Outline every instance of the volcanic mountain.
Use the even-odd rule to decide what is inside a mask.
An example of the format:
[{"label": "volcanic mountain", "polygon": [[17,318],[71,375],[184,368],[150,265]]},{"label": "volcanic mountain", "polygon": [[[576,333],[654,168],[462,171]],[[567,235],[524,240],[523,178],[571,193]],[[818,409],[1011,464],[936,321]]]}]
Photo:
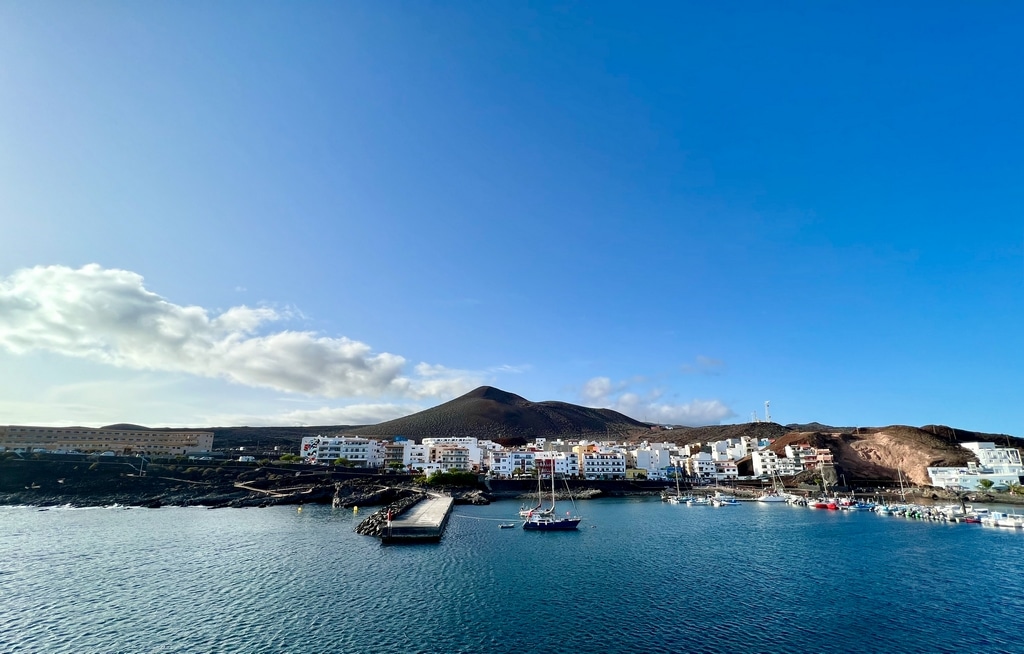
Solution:
[{"label": "volcanic mountain", "polygon": [[403,436],[418,441],[425,437],[475,437],[500,441],[509,440],[525,442],[536,437],[557,438],[620,439],[629,433],[648,429],[647,425],[617,412],[606,409],[594,409],[556,401],[532,402],[514,394],[488,386],[482,386],[460,397],[435,407],[397,419],[375,425],[359,427],[345,433],[367,436]]}]

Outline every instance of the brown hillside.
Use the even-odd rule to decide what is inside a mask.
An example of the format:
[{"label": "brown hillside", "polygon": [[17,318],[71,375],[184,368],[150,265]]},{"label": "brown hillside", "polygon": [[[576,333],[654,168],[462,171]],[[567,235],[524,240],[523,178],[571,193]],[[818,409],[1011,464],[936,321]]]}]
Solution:
[{"label": "brown hillside", "polygon": [[375,425],[356,428],[345,433],[367,436],[390,436],[401,435],[418,441],[425,437],[475,437],[495,440],[520,437],[530,440],[537,437],[562,438],[621,439],[631,432],[648,429],[645,424],[613,411],[605,409],[595,409],[559,402],[532,402],[517,395],[484,385],[465,395],[433,408],[394,420]]},{"label": "brown hillside", "polygon": [[961,466],[973,459],[973,455],[956,443],[923,429],[906,426],[895,425],[881,428],[858,428],[852,432],[790,432],[772,444],[771,449],[781,455],[786,445],[805,443],[814,447],[827,448],[832,452],[837,465],[841,467],[849,479],[898,479],[901,470],[904,477],[914,484],[923,485],[931,484],[926,469],[932,466]]}]

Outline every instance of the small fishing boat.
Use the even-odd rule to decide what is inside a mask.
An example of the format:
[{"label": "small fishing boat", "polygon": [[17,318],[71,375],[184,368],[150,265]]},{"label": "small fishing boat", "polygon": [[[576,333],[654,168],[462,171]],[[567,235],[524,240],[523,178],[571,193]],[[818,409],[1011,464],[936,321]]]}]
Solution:
[{"label": "small fishing boat", "polygon": [[500,523],[499,526],[500,529],[511,529],[516,527],[516,523]]}]

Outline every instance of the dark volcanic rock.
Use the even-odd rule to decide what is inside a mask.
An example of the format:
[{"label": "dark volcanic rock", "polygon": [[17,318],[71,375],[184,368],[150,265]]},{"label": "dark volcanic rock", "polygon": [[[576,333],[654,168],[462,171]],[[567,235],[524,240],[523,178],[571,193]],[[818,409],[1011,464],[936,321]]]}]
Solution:
[{"label": "dark volcanic rock", "polygon": [[402,498],[379,510],[361,522],[355,529],[356,533],[372,536],[379,537],[387,527],[387,516],[390,511],[392,518],[397,517],[426,497],[426,493],[416,493],[406,497]]}]

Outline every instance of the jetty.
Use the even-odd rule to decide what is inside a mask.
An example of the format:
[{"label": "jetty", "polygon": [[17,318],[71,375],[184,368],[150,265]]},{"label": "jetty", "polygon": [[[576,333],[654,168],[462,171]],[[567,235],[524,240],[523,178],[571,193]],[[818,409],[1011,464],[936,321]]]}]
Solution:
[{"label": "jetty", "polygon": [[449,496],[429,494],[399,515],[391,517],[380,531],[380,539],[385,543],[424,542],[435,542],[440,540],[452,511],[454,500]]}]

